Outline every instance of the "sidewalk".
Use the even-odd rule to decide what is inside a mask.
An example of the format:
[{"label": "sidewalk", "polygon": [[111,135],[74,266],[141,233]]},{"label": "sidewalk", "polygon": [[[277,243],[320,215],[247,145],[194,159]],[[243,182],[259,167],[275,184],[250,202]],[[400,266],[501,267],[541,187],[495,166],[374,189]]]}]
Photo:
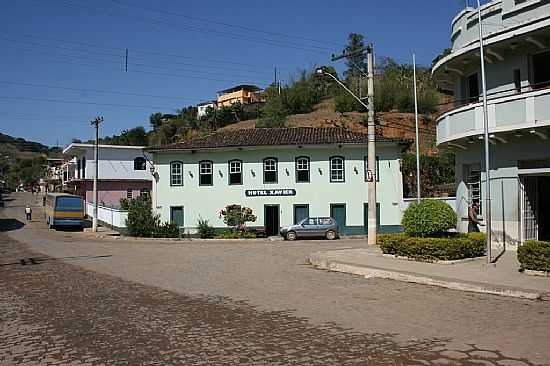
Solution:
[{"label": "sidewalk", "polygon": [[487,264],[483,259],[451,264],[439,264],[411,261],[383,256],[379,248],[361,248],[318,252],[309,255],[309,261],[315,268],[364,276],[368,278],[375,277],[442,287],[456,290],[491,294],[506,296],[550,301],[550,278],[531,276],[518,272],[519,265],[517,261],[515,252],[506,252],[495,264]]}]

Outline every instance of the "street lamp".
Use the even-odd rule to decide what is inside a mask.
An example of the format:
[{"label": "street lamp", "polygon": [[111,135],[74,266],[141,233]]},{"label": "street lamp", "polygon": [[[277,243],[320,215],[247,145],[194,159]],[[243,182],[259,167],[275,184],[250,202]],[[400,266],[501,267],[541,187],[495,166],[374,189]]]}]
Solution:
[{"label": "street lamp", "polygon": [[484,128],[484,142],[485,156],[486,186],[486,204],[485,206],[486,228],[487,263],[491,263],[491,236],[492,232],[491,227],[491,200],[490,177],[490,163],[489,140],[488,112],[487,101],[487,92],[484,53],[482,16],[480,0],[477,0],[477,10],[479,34],[481,71],[482,81],[483,120]]},{"label": "street lamp", "polygon": [[[367,156],[368,162],[368,169],[366,173],[367,178],[368,214],[367,234],[368,246],[374,246],[377,242],[377,232],[378,222],[376,212],[376,179],[375,175],[376,157],[375,131],[374,114],[374,94],[373,51],[372,44],[366,48],[368,53],[367,73],[368,77],[368,104],[365,104],[361,98],[356,95],[345,85],[333,75],[327,72],[322,68],[317,68],[315,74],[321,76],[326,75],[331,78],[359,102],[363,107],[367,109],[368,115],[368,152]],[[334,59],[339,57],[332,57]]]}]

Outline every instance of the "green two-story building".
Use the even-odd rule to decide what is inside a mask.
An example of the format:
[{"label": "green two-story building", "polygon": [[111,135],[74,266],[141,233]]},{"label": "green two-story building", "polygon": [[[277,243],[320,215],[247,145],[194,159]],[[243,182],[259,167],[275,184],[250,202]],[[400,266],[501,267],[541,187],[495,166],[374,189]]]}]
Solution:
[{"label": "green two-story building", "polygon": [[[268,235],[277,235],[280,227],[293,224],[308,216],[333,216],[338,223],[342,235],[366,234],[367,211],[367,135],[340,128],[297,128],[263,129],[253,129],[220,131],[206,136],[165,146],[147,148],[153,157],[155,179],[153,184],[152,197],[154,210],[161,215],[161,221],[174,221],[187,232],[195,233],[199,218],[208,220],[209,224],[217,228],[226,228],[219,211],[231,203],[251,208],[258,220],[250,226],[264,226]],[[401,207],[403,195],[400,161],[402,151],[409,145],[407,141],[377,138],[377,166],[372,171],[377,182],[378,221],[380,232],[400,231]]]}]

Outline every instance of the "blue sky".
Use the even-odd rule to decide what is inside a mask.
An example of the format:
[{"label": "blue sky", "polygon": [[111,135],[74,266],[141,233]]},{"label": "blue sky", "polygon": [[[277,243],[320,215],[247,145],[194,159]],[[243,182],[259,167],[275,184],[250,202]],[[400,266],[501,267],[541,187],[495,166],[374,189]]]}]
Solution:
[{"label": "blue sky", "polygon": [[[73,137],[88,139],[94,135],[89,122],[98,114],[105,118],[100,135],[110,135],[141,124],[148,129],[148,116],[154,112],[172,113],[178,108],[214,98],[217,91],[239,83],[253,83],[263,87],[273,80],[274,67],[281,69],[281,78],[286,81],[300,69],[310,69],[315,65],[330,64],[330,53],[341,51],[350,32],[361,33],[375,44],[376,57],[388,56],[407,63],[412,52],[416,52],[418,62],[427,65],[443,49],[449,46],[450,21],[464,6],[464,0],[395,0],[375,1],[343,0],[327,4],[318,0],[282,1],[196,1],[98,0],[94,1],[74,0],[19,0],[4,3],[0,15],[0,116],[0,132],[52,145],[67,145]],[[125,72],[125,48],[129,53],[129,71]],[[340,61],[334,65],[341,71],[344,63]]]}]

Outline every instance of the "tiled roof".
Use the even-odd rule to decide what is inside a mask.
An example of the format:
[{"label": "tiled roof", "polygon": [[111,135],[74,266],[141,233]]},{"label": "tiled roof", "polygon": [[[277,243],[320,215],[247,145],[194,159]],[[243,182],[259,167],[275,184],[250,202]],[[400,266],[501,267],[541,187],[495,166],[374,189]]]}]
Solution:
[{"label": "tiled roof", "polygon": [[[261,146],[280,145],[310,145],[333,144],[365,144],[369,141],[367,134],[352,131],[348,129],[336,127],[321,128],[303,127],[294,127],[292,128],[255,128],[236,130],[221,131],[210,134],[206,136],[163,146],[154,146],[147,149],[149,151],[160,151],[193,150],[220,148]],[[377,142],[392,142],[406,144],[410,141],[399,139],[390,139],[381,137],[377,137]]]}]

